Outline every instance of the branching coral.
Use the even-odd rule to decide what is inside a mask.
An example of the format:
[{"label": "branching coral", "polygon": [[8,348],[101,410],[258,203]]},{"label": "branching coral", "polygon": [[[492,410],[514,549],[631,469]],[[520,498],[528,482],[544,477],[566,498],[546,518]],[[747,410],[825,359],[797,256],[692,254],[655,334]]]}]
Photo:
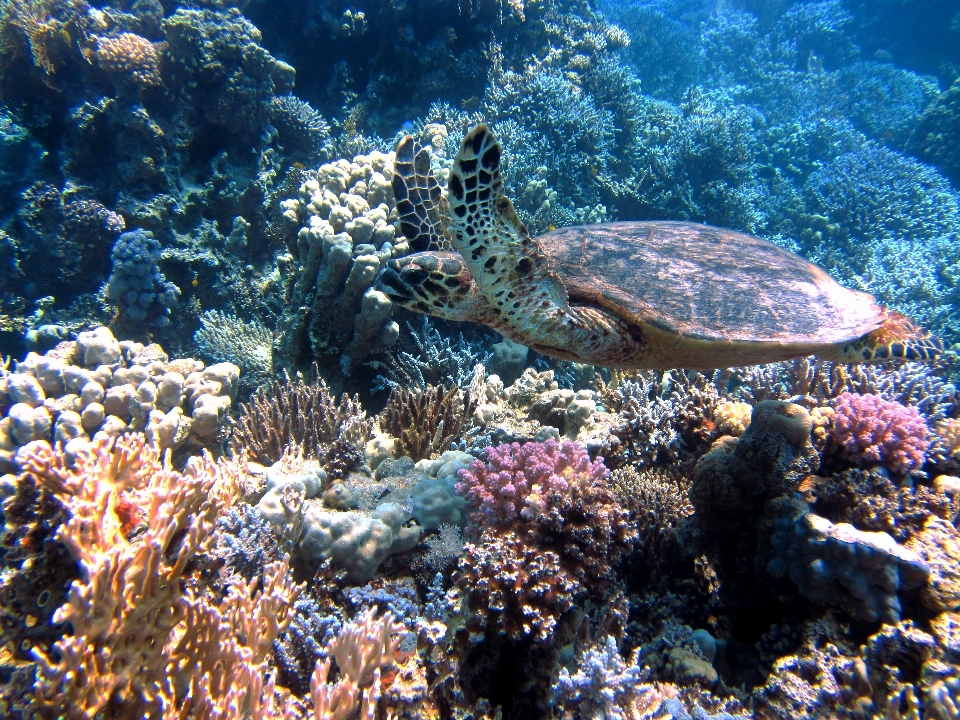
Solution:
[{"label": "branching coral", "polygon": [[429,386],[423,390],[409,390],[399,387],[394,388],[386,407],[378,419],[382,429],[397,439],[403,453],[417,460],[423,459],[448,449],[451,442],[460,438],[464,430],[468,428],[477,402],[470,391],[465,391],[455,386],[449,389]]},{"label": "branching coral", "polygon": [[591,461],[585,449],[576,443],[548,441],[541,443],[515,444],[486,449],[486,462],[476,461],[467,469],[461,470],[458,491],[465,496],[470,519],[475,525],[468,530],[478,542],[468,544],[457,571],[457,582],[466,595],[470,610],[492,612],[491,621],[514,637],[528,635],[540,640],[548,638],[559,615],[577,598],[589,593],[602,594],[610,570],[636,537],[625,510],[619,506],[605,482],[608,473],[602,461]]},{"label": "branching coral", "polygon": [[344,440],[361,449],[369,438],[372,425],[356,396],[352,398],[345,394],[337,402],[322,379],[310,384],[305,383],[301,375],[294,381],[286,374],[283,380],[276,379],[253,394],[249,402],[241,405],[241,412],[231,444],[232,451],[267,465],[280,461],[287,447],[293,445],[299,448],[304,458],[321,457],[336,440]]},{"label": "branching coral", "polygon": [[613,471],[609,484],[622,504],[630,510],[637,523],[639,539],[638,544],[639,555],[656,568],[665,556],[667,542],[671,534],[681,520],[695,512],[688,498],[690,481],[680,469],[668,468],[651,468],[638,472],[633,466],[626,466]]},{"label": "branching coral", "polygon": [[842,450],[845,457],[854,462],[868,464],[882,464],[894,473],[903,474],[919,468],[923,464],[929,444],[927,437],[928,428],[923,418],[917,410],[891,401],[886,401],[875,395],[858,395],[851,393],[843,393],[836,400],[832,437],[834,441]]},{"label": "branching coral", "polygon": [[211,357],[215,362],[230,362],[240,367],[245,383],[250,386],[256,386],[268,379],[273,371],[272,332],[258,320],[247,322],[229,313],[214,310],[205,312],[200,317],[201,327],[194,335],[194,341],[203,355]]},{"label": "branching coral", "polygon": [[44,443],[33,443],[23,452],[25,470],[59,498],[71,515],[57,533],[81,567],[81,579],[73,583],[67,601],[54,616],[55,622],[69,622],[73,632],[56,642],[52,653],[35,652],[41,673],[34,696],[38,706],[66,718],[125,717],[145,715],[189,701],[191,709],[256,706],[266,655],[275,636],[286,627],[289,604],[299,590],[288,579],[286,563],[275,563],[265,569],[263,591],[254,593],[255,583],[236,582],[218,608],[206,597],[190,594],[183,585],[191,559],[212,545],[216,516],[233,501],[239,471],[236,466],[206,457],[192,463],[184,474],[173,471],[141,435],[97,442],[91,450],[79,453],[73,461]]}]

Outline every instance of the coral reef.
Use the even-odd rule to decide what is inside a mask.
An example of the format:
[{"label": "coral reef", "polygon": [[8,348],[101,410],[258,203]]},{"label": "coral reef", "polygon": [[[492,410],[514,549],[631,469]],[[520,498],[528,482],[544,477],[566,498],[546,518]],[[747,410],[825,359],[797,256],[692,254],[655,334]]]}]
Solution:
[{"label": "coral reef", "polygon": [[915,408],[907,407],[871,394],[858,395],[843,392],[836,400],[832,428],[832,439],[839,445],[844,456],[853,462],[861,464],[882,464],[895,474],[906,474],[924,464],[926,450],[930,444],[927,439],[928,429],[923,418]]},{"label": "coral reef", "polygon": [[558,617],[579,597],[603,592],[606,575],[636,538],[627,520],[627,513],[619,507],[604,482],[608,473],[602,462],[591,461],[583,447],[565,440],[561,445],[551,439],[543,443],[512,444],[486,450],[486,462],[477,461],[461,471],[457,490],[465,495],[468,513],[468,536],[477,542],[468,543],[457,570],[457,582],[472,612],[486,608],[490,615],[487,620],[513,637],[526,635],[543,640],[551,635]]},{"label": "coral reef", "polygon": [[397,341],[399,326],[391,318],[393,305],[386,296],[372,287],[377,271],[388,258],[406,253],[408,246],[406,240],[395,226],[396,214],[391,184],[393,156],[378,152],[321,165],[316,176],[300,185],[299,199],[282,202],[284,221],[296,237],[296,255],[287,262],[287,272],[291,275],[286,309],[279,324],[281,354],[285,363],[298,367],[314,360],[334,372],[350,376],[372,355],[392,347]]},{"label": "coral reef", "polygon": [[130,431],[144,432],[155,447],[174,450],[179,460],[206,448],[217,449],[225,436],[229,409],[238,386],[239,368],[226,362],[205,367],[201,361],[186,358],[171,361],[160,346],[117,340],[107,327],[99,327],[60,344],[42,356],[31,352],[14,373],[6,373],[0,380],[4,411],[0,426],[0,468],[10,472],[19,469],[18,449],[38,439],[66,443],[69,453],[78,453],[93,439],[119,436]]},{"label": "coral reef", "polygon": [[294,446],[307,458],[320,457],[335,441],[344,440],[359,448],[364,446],[371,434],[371,425],[357,398],[344,394],[337,402],[322,379],[309,384],[299,375],[295,381],[286,375],[282,380],[276,379],[253,394],[248,403],[242,403],[236,431],[231,439],[231,449],[236,454],[266,464],[278,463],[288,446]]},{"label": "coral reef", "polygon": [[768,400],[760,403],[754,408],[750,425],[739,439],[724,437],[717,441],[711,450],[697,461],[690,491],[690,500],[696,510],[697,521],[707,528],[716,529],[733,527],[746,515],[759,508],[766,499],[782,496],[796,489],[804,477],[817,469],[819,457],[812,444],[812,421],[808,412],[798,405]]}]

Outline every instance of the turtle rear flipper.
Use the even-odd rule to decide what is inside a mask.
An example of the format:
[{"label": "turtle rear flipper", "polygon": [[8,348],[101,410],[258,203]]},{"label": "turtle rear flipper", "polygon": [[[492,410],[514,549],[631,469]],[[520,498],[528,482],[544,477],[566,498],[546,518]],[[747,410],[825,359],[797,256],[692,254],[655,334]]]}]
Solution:
[{"label": "turtle rear flipper", "polygon": [[429,152],[408,134],[401,141],[396,150],[392,186],[395,196],[401,231],[408,240],[413,252],[445,250],[450,250],[450,243],[444,232],[442,219],[445,211],[443,194],[432,170]]},{"label": "turtle rear flipper", "polygon": [[856,363],[882,362],[889,360],[929,361],[941,355],[944,348],[940,339],[915,324],[912,320],[897,312],[885,308],[886,316],[879,328],[852,342],[838,346],[836,354],[824,353],[821,357],[841,362]]}]

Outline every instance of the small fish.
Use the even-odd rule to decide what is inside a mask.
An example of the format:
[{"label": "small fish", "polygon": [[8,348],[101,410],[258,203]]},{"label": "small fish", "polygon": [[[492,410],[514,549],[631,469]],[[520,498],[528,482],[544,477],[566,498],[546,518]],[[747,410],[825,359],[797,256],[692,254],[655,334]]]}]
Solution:
[{"label": "small fish", "polygon": [[555,224],[551,222],[548,226],[549,231],[553,231],[556,230],[556,226]]},{"label": "small fish", "polygon": [[599,176],[599,172],[596,166],[591,164],[590,168],[591,172],[594,177],[598,177]]}]

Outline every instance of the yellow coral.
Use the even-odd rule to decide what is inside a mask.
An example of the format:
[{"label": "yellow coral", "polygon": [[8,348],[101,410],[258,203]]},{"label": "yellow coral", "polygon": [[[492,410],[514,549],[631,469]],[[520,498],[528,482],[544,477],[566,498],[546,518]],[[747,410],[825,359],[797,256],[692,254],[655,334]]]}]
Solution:
[{"label": "yellow coral", "polygon": [[719,402],[714,410],[714,421],[718,432],[722,434],[737,437],[741,436],[750,424],[753,407],[748,403],[740,401],[727,401]]},{"label": "yellow coral", "polygon": [[934,431],[937,437],[937,441],[936,446],[942,455],[956,461],[960,461],[960,419],[945,419],[937,424]]},{"label": "yellow coral", "polygon": [[97,40],[95,55],[99,66],[108,72],[131,77],[137,84],[145,86],[158,86],[162,83],[159,67],[159,54],[154,44],[144,37],[131,33],[123,33],[115,37],[102,37]]},{"label": "yellow coral", "polygon": [[189,702],[192,717],[207,717],[203,711],[217,709],[225,719],[246,717],[262,703],[261,693],[273,694],[272,681],[263,686],[267,655],[274,639],[289,624],[291,604],[300,589],[291,583],[285,562],[266,566],[262,591],[255,593],[255,583],[236,582],[221,603],[185,591],[185,572],[190,560],[213,543],[216,518],[235,498],[239,468],[229,461],[214,462],[209,455],[194,460],[184,473],[177,472],[141,434],[100,440],[72,460],[45,442],[31,443],[21,451],[24,468],[65,505],[69,518],[56,533],[81,567],[81,579],[73,583],[66,603],[55,613],[55,623],[69,623],[73,632],[59,640],[50,656],[35,650],[40,671],[33,702],[43,711],[69,720],[102,717],[150,717]]},{"label": "yellow coral", "polygon": [[812,436],[815,447],[821,448],[826,443],[836,412],[834,408],[827,406],[813,408],[810,412],[811,418],[813,422]]}]

